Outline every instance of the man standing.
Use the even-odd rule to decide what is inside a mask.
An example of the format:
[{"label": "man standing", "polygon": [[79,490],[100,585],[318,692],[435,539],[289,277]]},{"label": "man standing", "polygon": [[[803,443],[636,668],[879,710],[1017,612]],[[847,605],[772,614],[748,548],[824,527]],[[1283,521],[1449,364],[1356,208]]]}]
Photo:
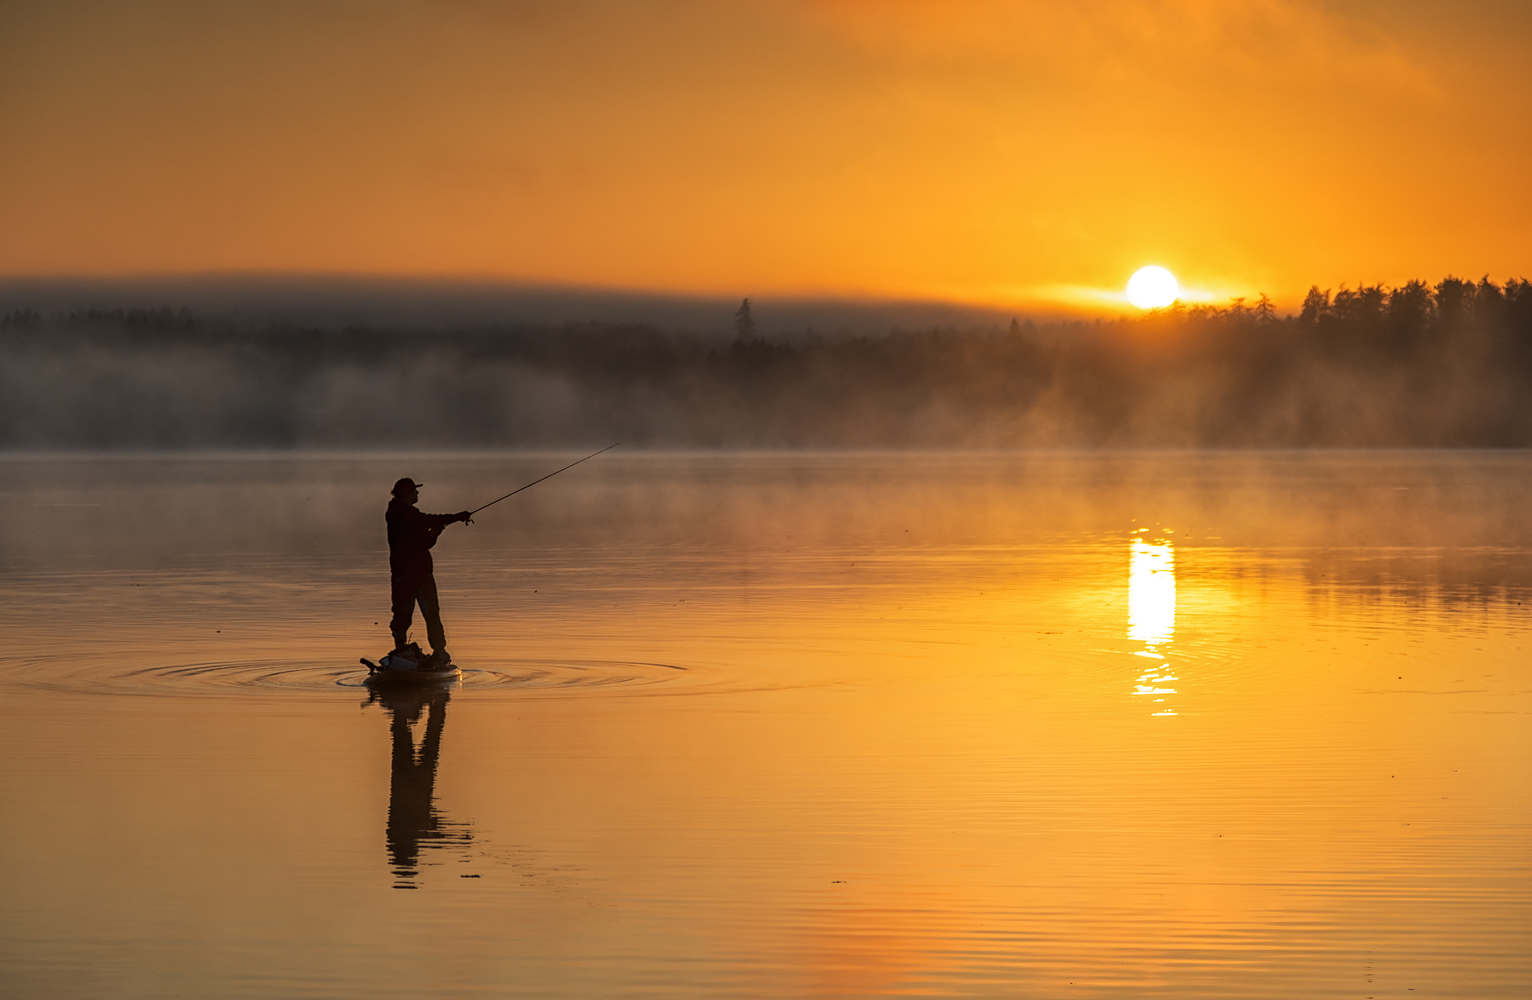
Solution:
[{"label": "man standing", "polygon": [[416,509],[420,485],[407,477],[395,482],[386,515],[390,559],[392,615],[390,626],[396,653],[402,652],[406,643],[415,605],[418,601],[432,651],[430,665],[444,667],[452,661],[446,649],[430,550],[446,526],[457,521],[470,522],[470,513],[465,511],[454,514],[425,514]]}]

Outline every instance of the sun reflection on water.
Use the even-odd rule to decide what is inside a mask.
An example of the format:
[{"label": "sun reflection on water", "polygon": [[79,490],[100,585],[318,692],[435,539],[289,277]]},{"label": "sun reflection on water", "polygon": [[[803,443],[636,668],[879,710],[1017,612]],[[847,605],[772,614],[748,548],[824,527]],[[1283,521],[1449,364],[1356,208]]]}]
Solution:
[{"label": "sun reflection on water", "polygon": [[1150,660],[1137,678],[1134,695],[1150,698],[1157,709],[1152,715],[1169,716],[1177,714],[1166,704],[1166,696],[1176,694],[1176,689],[1167,685],[1178,680],[1164,654],[1173,640],[1175,628],[1176,590],[1173,546],[1168,542],[1150,543],[1135,537],[1130,547],[1128,638],[1146,645],[1134,655]]}]

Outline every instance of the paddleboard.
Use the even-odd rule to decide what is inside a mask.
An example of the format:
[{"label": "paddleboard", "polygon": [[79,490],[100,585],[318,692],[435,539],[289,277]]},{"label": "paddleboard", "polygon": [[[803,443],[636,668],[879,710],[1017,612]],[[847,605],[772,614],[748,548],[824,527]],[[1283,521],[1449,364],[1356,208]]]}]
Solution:
[{"label": "paddleboard", "polygon": [[364,657],[359,661],[368,668],[367,683],[406,683],[417,684],[456,680],[461,676],[461,671],[455,664],[437,665],[430,662],[429,657],[406,652],[386,654],[376,663]]}]

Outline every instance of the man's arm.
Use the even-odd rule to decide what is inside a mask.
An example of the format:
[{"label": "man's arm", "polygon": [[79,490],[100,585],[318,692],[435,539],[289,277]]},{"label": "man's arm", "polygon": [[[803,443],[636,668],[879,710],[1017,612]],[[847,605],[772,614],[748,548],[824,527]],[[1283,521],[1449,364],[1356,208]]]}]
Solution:
[{"label": "man's arm", "polygon": [[421,519],[425,522],[425,530],[432,545],[446,526],[459,521],[467,523],[471,522],[470,512],[463,511],[452,514],[420,514]]}]

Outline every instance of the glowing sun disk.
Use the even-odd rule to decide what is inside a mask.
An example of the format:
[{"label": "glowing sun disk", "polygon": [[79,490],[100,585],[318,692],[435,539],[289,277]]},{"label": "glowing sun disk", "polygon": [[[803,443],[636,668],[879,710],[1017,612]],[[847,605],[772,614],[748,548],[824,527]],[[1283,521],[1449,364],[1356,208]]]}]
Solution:
[{"label": "glowing sun disk", "polygon": [[1128,282],[1126,292],[1128,299],[1137,307],[1145,310],[1167,306],[1176,301],[1180,293],[1176,278],[1166,269],[1158,266],[1146,266],[1134,273]]}]

